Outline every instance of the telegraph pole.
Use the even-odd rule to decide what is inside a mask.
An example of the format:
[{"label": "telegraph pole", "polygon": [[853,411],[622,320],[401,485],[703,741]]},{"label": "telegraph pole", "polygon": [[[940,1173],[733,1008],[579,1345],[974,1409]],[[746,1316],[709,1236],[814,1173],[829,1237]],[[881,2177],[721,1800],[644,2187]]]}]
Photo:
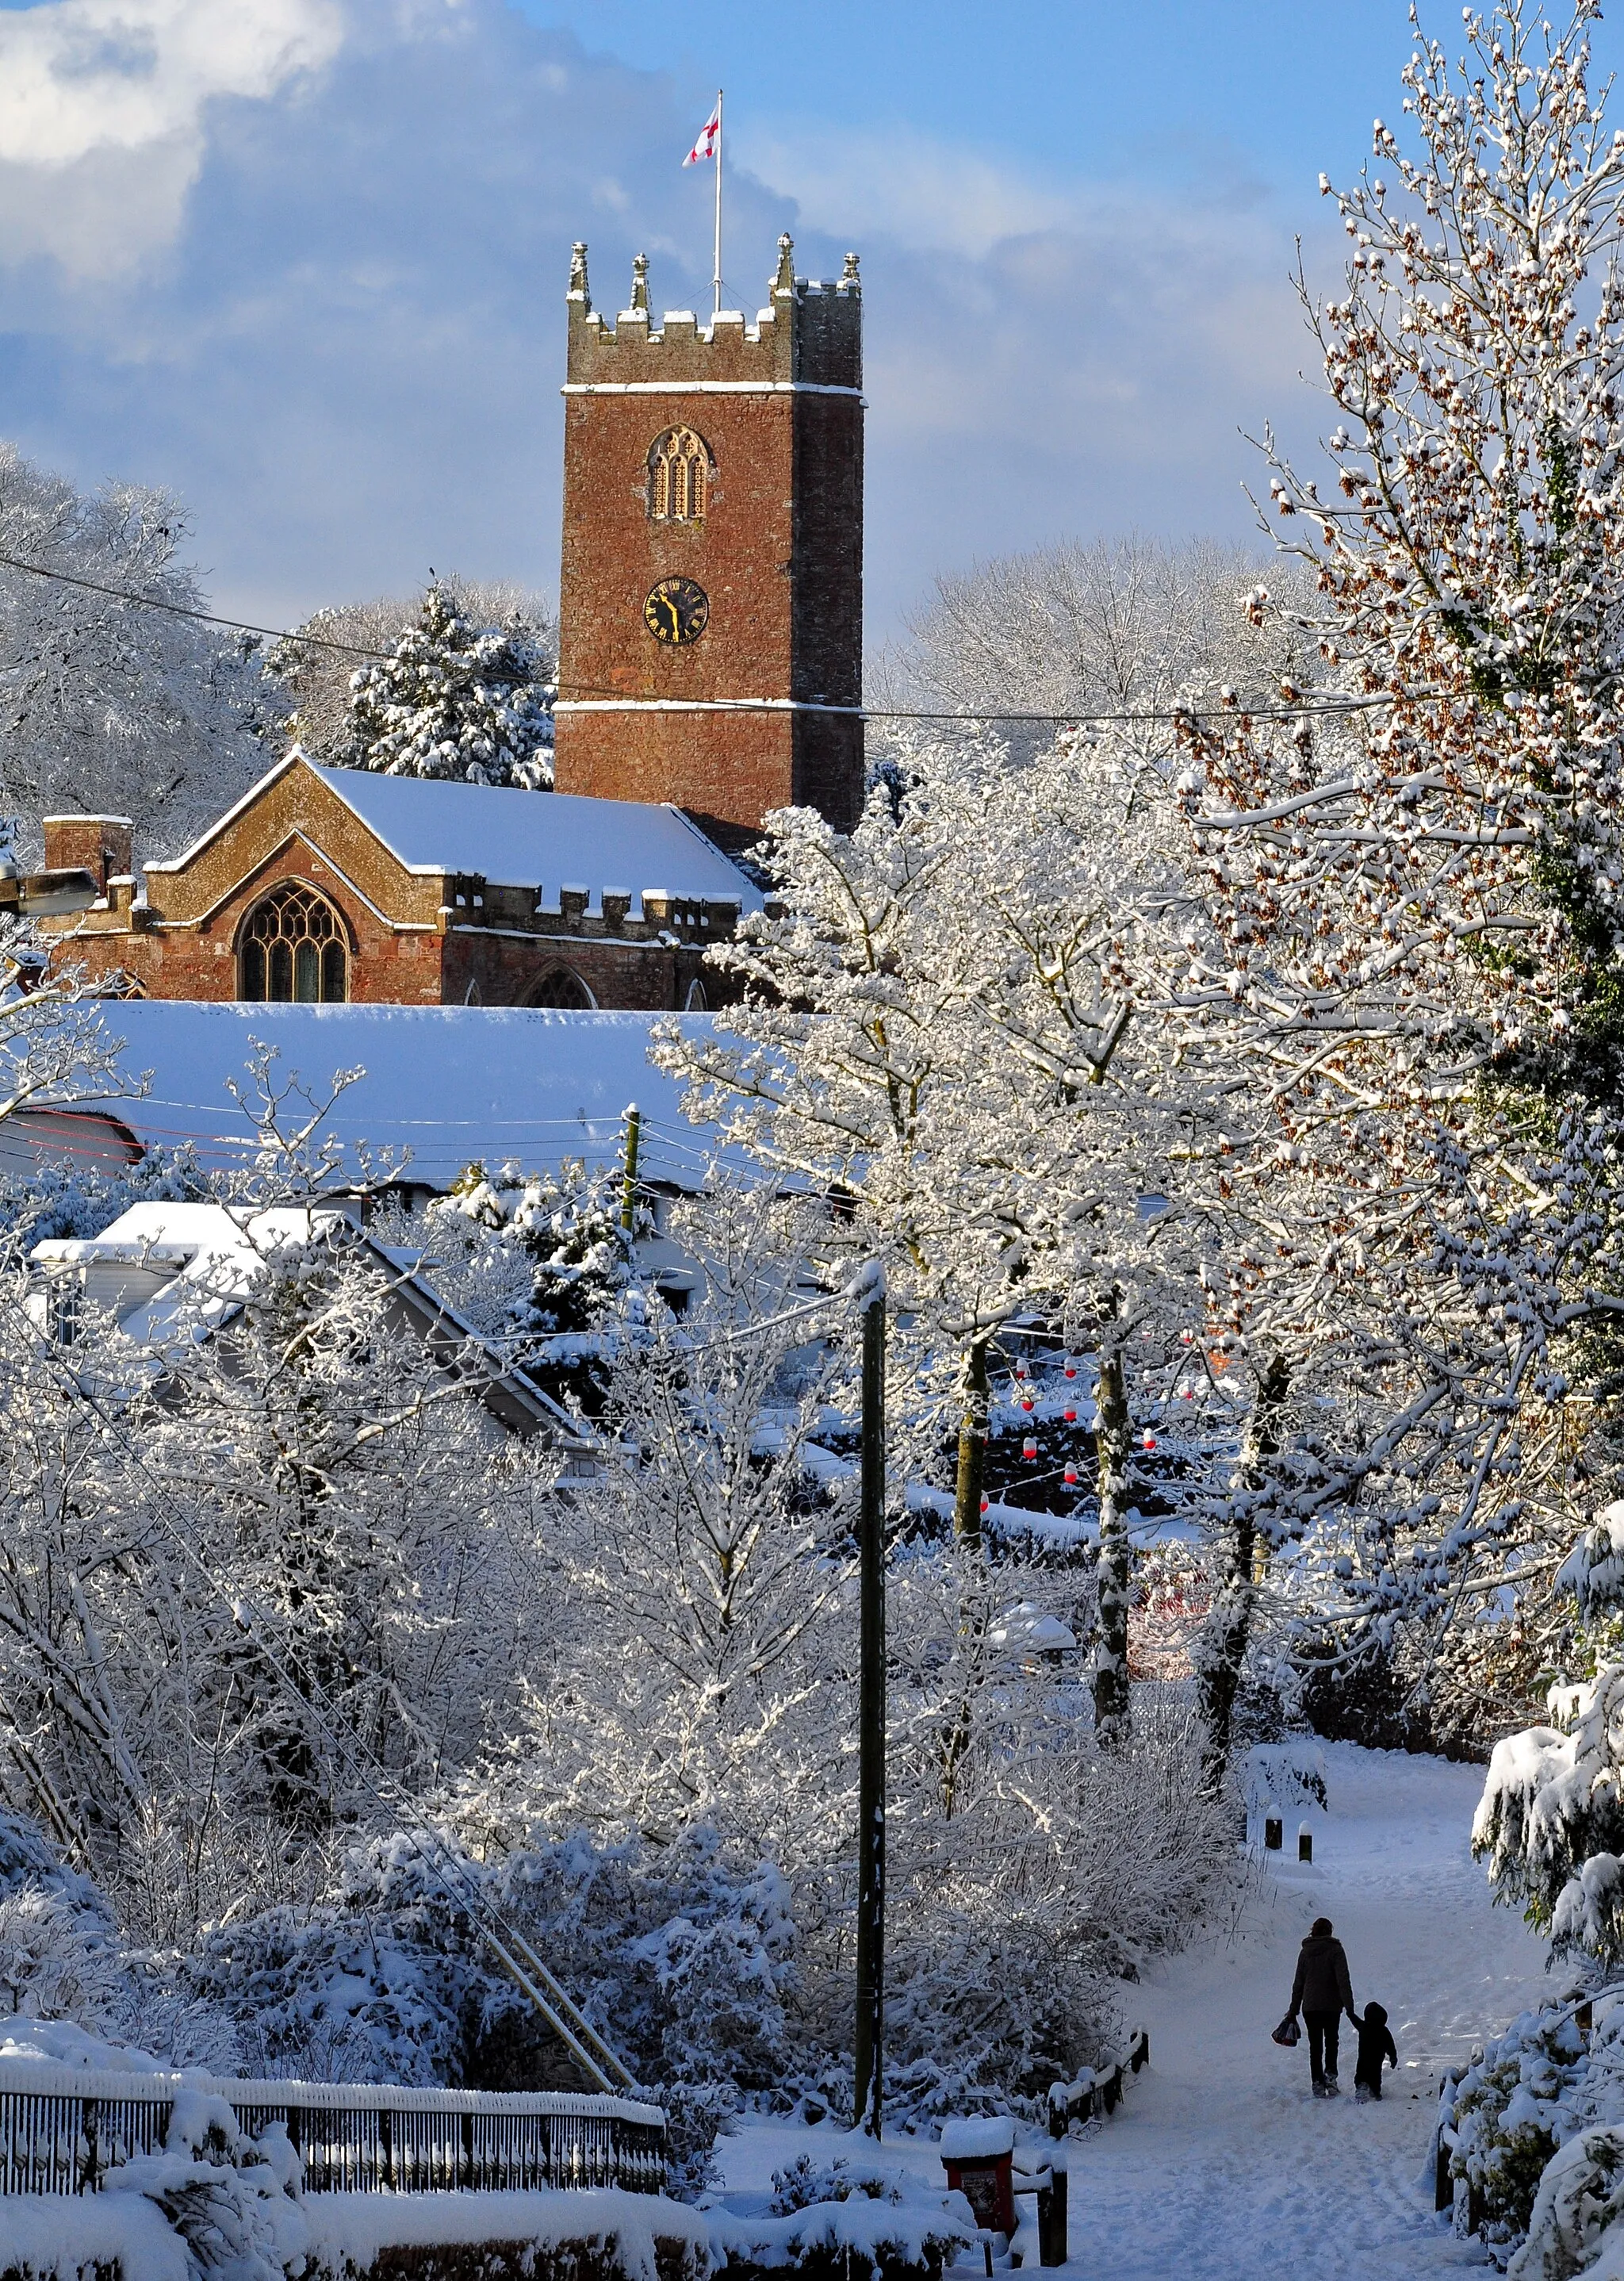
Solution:
[{"label": "telegraph pole", "polygon": [[635,1228],[635,1205],[637,1191],[641,1119],[638,1105],[632,1102],[624,1111],[625,1141],[621,1220],[627,1248],[630,1251]]},{"label": "telegraph pole", "polygon": [[881,2138],[884,1987],[884,1889],[885,1786],[885,1288],[883,1268],[871,1265],[862,1295],[862,1323],[860,1550],[859,1814],[855,2126],[878,2140]]}]

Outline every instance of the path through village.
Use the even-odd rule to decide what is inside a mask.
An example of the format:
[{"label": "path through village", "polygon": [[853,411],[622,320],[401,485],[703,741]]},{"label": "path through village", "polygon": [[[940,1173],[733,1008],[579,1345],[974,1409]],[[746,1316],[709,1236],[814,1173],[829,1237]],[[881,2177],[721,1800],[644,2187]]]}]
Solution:
[{"label": "path through village", "polygon": [[[1434,2211],[1426,2169],[1439,2074],[1523,2009],[1554,1992],[1543,1946],[1511,1911],[1490,1908],[1485,1879],[1466,1848],[1481,1769],[1328,1744],[1329,1813],[1315,1816],[1315,1869],[1271,1872],[1233,1940],[1172,1959],[1125,1997],[1150,2033],[1152,2060],[1114,2119],[1071,2147],[1071,2272],[1080,2281],[1411,2281],[1483,2263],[1481,2248],[1455,2242]],[[1352,2039],[1345,2022],[1340,2100],[1311,2099],[1305,2043],[1295,2053],[1273,2045],[1269,2034],[1287,2007],[1298,1941],[1316,1914],[1329,1914],[1348,1950],[1357,2005],[1373,1998],[1387,2007],[1401,2062],[1380,2106],[1354,2103]],[[837,2153],[837,2133],[760,2124],[722,2144],[728,2185],[755,2188],[805,2146]],[[928,2144],[890,2141],[885,2155],[924,2177],[941,2176]]]}]

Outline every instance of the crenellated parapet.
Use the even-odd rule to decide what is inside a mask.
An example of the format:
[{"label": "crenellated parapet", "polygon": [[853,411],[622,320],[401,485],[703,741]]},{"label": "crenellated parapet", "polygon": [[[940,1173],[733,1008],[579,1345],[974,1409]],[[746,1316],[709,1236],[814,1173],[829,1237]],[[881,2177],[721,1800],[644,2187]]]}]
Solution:
[{"label": "crenellated parapet", "polygon": [[860,393],[862,383],[861,286],[856,254],[847,254],[840,279],[815,281],[794,274],[793,241],[784,236],[767,305],[749,321],[743,312],[724,310],[702,319],[691,311],[667,312],[656,325],[649,305],[646,256],[635,259],[630,305],[612,321],[592,306],[584,243],[574,248],[568,298],[568,338],[566,391],[684,384],[824,389]]}]

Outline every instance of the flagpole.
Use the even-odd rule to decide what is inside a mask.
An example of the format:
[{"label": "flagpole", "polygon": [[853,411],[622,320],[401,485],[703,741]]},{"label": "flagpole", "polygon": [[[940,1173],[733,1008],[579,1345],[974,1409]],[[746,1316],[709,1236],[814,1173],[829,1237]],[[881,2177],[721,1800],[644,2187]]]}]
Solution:
[{"label": "flagpole", "polygon": [[716,107],[715,174],[714,298],[714,313],[721,313],[723,284],[722,266],[722,177],[723,158],[722,128],[723,92],[719,89]]}]

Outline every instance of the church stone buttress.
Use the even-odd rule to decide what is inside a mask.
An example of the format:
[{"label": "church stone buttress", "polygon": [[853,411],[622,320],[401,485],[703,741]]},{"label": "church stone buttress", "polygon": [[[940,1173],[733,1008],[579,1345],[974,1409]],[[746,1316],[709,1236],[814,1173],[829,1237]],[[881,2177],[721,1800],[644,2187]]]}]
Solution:
[{"label": "church stone buttress", "polygon": [[833,283],[795,277],[791,241],[783,237],[769,306],[747,327],[740,313],[720,312],[705,326],[686,312],[651,319],[645,259],[635,263],[631,304],[612,324],[591,307],[584,246],[576,246],[569,284],[556,778],[560,792],[678,805],[724,847],[747,845],[768,810],[790,803],[814,807],[842,832],[855,826],[862,799],[862,430],[861,294],[855,255]]}]

